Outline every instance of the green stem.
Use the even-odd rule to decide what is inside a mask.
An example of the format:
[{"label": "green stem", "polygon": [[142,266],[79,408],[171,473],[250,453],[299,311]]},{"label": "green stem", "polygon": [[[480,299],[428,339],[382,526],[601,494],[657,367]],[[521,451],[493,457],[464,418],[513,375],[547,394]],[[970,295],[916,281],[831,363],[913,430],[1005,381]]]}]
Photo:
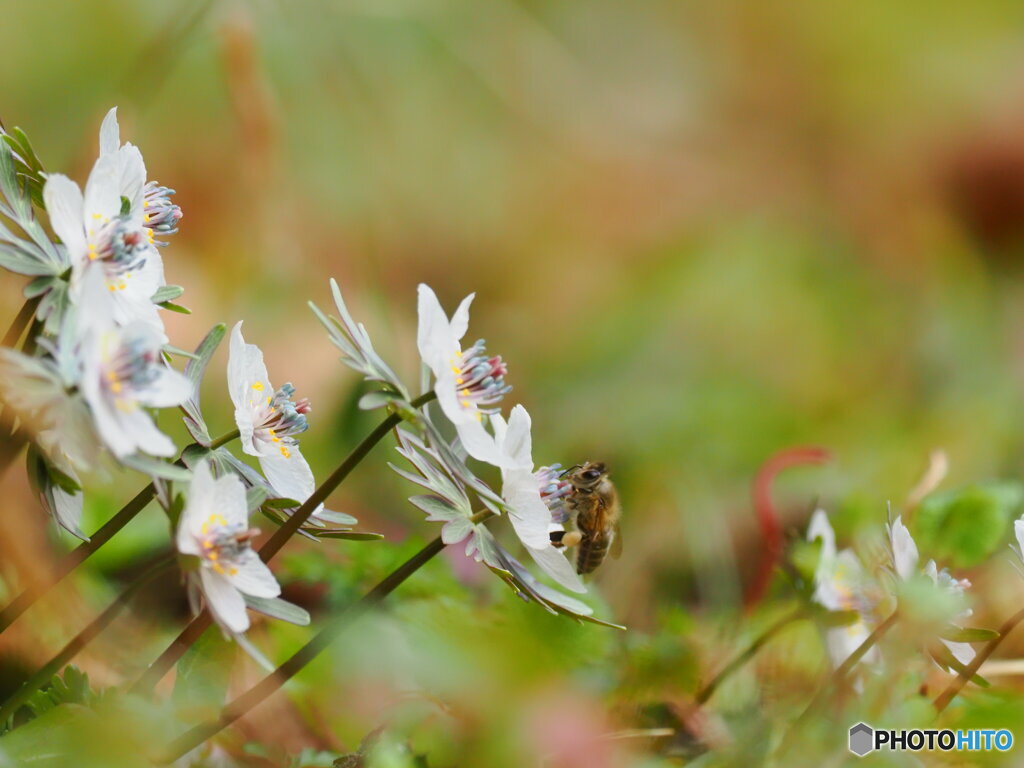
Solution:
[{"label": "green stem", "polygon": [[139,590],[170,567],[174,562],[173,557],[167,556],[159,561],[137,578],[117,597],[113,603],[80,632],[48,662],[24,682],[22,686],[0,706],[0,723],[7,722],[30,697],[34,693],[48,683],[57,672],[68,663],[83,648],[105,629],[120,613]]},{"label": "green stem", "polygon": [[[378,425],[348,456],[339,466],[287,520],[275,532],[259,550],[259,554],[264,562],[268,562],[277,554],[287,541],[308,519],[311,515],[389,432],[400,424],[403,417],[399,414],[391,414]],[[142,694],[150,692],[163,677],[210,625],[212,621],[209,612],[205,611],[191,621],[131,688],[131,693]],[[411,404],[417,410],[437,398],[434,392],[430,391],[413,400]]]},{"label": "green stem", "polygon": [[695,702],[700,705],[706,703],[714,694],[718,688],[726,679],[743,666],[773,637],[789,625],[803,618],[807,615],[806,609],[800,608],[790,613],[785,615],[772,624],[759,635],[746,649],[741,652],[730,662],[710,681],[695,694]]},{"label": "green stem", "polygon": [[890,616],[877,626],[861,644],[835,669],[826,682],[819,690],[807,707],[788,729],[781,742],[779,754],[785,755],[792,742],[792,739],[812,713],[816,713],[828,693],[835,687],[844,681],[854,667],[882,638],[896,622],[898,618],[898,611],[894,611]]},{"label": "green stem", "polygon": [[998,631],[998,636],[989,641],[975,656],[973,660],[963,669],[946,689],[935,699],[933,703],[937,713],[941,713],[959,693],[969,680],[973,678],[981,667],[1013,629],[1024,620],[1024,611],[1023,609],[1006,620]]},{"label": "green stem", "polygon": [[[368,610],[379,603],[421,567],[446,547],[440,535],[386,577],[358,601],[336,616],[308,642],[273,672],[252,688],[225,706],[217,719],[196,726],[174,740],[157,762],[162,765],[175,761],[241,717],[268,697],[305,667],[327,648],[340,633]],[[488,510],[483,510],[470,519],[475,525],[494,515]]]},{"label": "green stem", "polygon": [[[155,486],[151,483],[143,489],[87,540],[60,558],[51,572],[46,576],[28,587],[0,612],[0,634],[6,629],[41,597],[99,549],[130,522],[145,508],[155,495]],[[238,430],[234,430],[212,442],[211,447],[218,447],[229,441],[238,437]],[[177,463],[181,464],[180,458]]]}]

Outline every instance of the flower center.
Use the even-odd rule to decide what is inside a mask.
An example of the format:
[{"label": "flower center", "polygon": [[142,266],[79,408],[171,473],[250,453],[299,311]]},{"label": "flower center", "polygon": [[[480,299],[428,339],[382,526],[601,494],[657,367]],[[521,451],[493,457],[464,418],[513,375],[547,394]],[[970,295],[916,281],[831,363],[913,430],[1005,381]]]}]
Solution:
[{"label": "flower center", "polygon": [[492,408],[513,388],[506,384],[504,378],[508,374],[507,366],[500,356],[488,357],[484,340],[480,339],[466,351],[458,351],[451,361],[451,369],[454,374],[459,402],[464,409],[477,411],[478,418],[484,413],[492,413],[498,409]]},{"label": "flower center", "polygon": [[159,351],[141,339],[123,339],[105,362],[102,370],[103,384],[106,390],[116,398],[119,408],[128,411],[133,400],[129,395],[134,392],[145,389],[159,377]]},{"label": "flower center", "polygon": [[[308,430],[307,414],[311,411],[310,401],[306,398],[293,402],[292,397],[296,391],[292,383],[286,383],[271,395],[266,396],[264,400],[253,399],[249,402],[254,408],[254,438],[277,446],[280,452],[287,459],[291,454],[290,449],[297,444],[294,436]],[[260,381],[251,387],[258,395],[265,388]]]},{"label": "flower center", "polygon": [[540,467],[534,474],[540,490],[541,498],[552,514],[552,521],[560,524],[565,522],[570,516],[565,504],[565,499],[572,491],[572,484],[563,479],[560,464],[553,465]]},{"label": "flower center", "polygon": [[229,525],[225,517],[218,513],[212,513],[201,526],[200,543],[204,563],[219,574],[234,575],[239,571],[235,565],[242,554],[251,548],[251,541],[260,533],[259,529],[249,528],[243,524]]},{"label": "flower center", "polygon": [[178,232],[178,222],[184,216],[179,206],[171,202],[170,196],[175,194],[175,190],[159,185],[154,181],[149,181],[145,187],[143,204],[144,212],[144,226],[150,230],[150,241],[159,246],[166,246],[166,242],[155,240],[152,233],[162,236],[169,236]]},{"label": "flower center", "polygon": [[96,225],[89,228],[88,235],[88,257],[90,261],[101,261],[109,279],[108,286],[111,291],[124,290],[127,285],[125,281],[131,277],[132,271],[140,268],[144,265],[153,241],[152,231],[145,229],[136,229],[129,226],[128,217],[119,215],[110,220],[95,213]]}]

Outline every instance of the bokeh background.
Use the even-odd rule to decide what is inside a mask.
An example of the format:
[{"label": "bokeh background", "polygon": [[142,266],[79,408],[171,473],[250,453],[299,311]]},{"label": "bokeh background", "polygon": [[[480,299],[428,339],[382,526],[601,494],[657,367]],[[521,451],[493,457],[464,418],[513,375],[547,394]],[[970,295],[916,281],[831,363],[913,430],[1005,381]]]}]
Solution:
[{"label": "bokeh background", "polygon": [[[406,585],[389,608],[351,630],[334,653],[226,737],[223,747],[257,764],[325,765],[385,723],[396,753],[430,754],[429,765],[659,765],[676,739],[622,736],[623,729],[675,725],[685,697],[749,632],[738,605],[764,549],[750,501],[752,478],[769,455],[793,445],[826,446],[834,461],[780,476],[775,496],[787,526],[803,527],[816,499],[836,512],[841,539],[884,523],[886,502],[901,503],[938,447],[950,458],[949,485],[1018,475],[1024,454],[1024,306],[1020,266],[1024,236],[1024,5],[1012,2],[643,2],[548,0],[212,0],[163,2],[50,0],[1,5],[0,119],[27,130],[44,165],[84,180],[96,152],[96,131],[107,108],[118,105],[123,137],[143,149],[151,177],[175,188],[186,218],[166,255],[167,281],[185,286],[190,315],[167,316],[172,343],[191,349],[214,322],[244,320],[247,339],[264,347],[273,382],[289,380],[315,404],[305,452],[321,477],[374,422],[355,407],[361,384],[343,367],[305,302],[329,306],[332,276],[384,355],[415,382],[415,286],[427,281],[448,307],[475,290],[472,329],[509,362],[514,393],[535,418],[535,456],[543,463],[603,459],[625,498],[624,555],[593,580],[598,615],[628,625],[628,633],[554,620],[452,555]],[[404,500],[411,490],[387,471],[391,447],[381,448],[331,500],[389,541],[296,546],[275,568],[293,597],[321,615],[344,604],[434,532]],[[113,595],[118,583],[166,543],[166,524],[153,508],[3,639],[4,680],[40,663]],[[110,685],[132,678],[179,628],[187,607],[171,579],[154,590],[78,661],[95,681]],[[3,478],[4,522],[17,532],[0,540],[6,594],[72,543],[53,534],[18,472]],[[766,697],[799,697],[792,675],[815,679],[827,663],[810,629],[766,656],[721,706],[743,712]],[[86,531],[103,521],[141,482],[130,474],[94,479]],[[1002,616],[1022,595],[1000,558],[975,584],[992,583],[976,610]],[[221,350],[203,391],[212,429],[230,427]],[[301,643],[305,630],[261,626],[255,636],[276,657]],[[17,311],[21,283],[10,275],[0,282],[5,317]],[[232,686],[239,690],[257,673],[240,660]],[[732,743],[764,724],[755,716],[731,732]],[[729,725],[705,726],[705,738],[728,738]]]}]

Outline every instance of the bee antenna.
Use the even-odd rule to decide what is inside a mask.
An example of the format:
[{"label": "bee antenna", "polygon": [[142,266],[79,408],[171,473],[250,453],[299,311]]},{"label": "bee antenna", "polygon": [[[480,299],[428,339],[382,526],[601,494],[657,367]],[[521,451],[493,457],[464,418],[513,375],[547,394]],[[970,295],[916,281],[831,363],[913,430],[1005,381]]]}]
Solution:
[{"label": "bee antenna", "polygon": [[573,471],[580,468],[583,465],[577,464],[568,468],[559,474],[559,477],[563,477]]}]

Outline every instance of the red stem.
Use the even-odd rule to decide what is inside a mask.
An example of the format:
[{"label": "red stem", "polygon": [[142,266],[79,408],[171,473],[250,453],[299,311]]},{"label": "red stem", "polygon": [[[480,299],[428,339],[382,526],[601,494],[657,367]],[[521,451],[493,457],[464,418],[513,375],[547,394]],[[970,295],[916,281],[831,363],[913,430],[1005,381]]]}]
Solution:
[{"label": "red stem", "polygon": [[771,498],[771,492],[776,476],[785,469],[806,464],[821,465],[831,460],[831,455],[825,448],[810,446],[801,446],[784,449],[773,455],[763,463],[754,480],[752,491],[754,511],[761,531],[764,547],[758,569],[744,599],[744,607],[749,611],[762,600],[768,589],[774,570],[783,550],[783,536],[777,510]]}]

